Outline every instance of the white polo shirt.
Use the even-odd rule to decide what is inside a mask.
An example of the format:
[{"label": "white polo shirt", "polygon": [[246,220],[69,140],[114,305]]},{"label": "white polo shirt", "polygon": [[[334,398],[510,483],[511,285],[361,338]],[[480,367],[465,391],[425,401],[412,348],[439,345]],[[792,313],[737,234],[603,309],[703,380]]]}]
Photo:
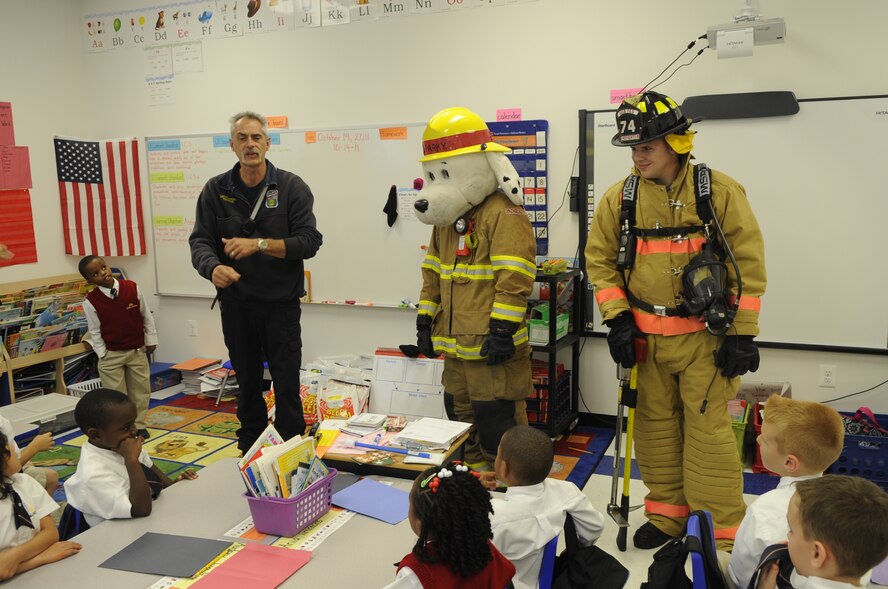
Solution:
[{"label": "white polo shirt", "polygon": [[29,528],[25,526],[16,529],[14,522],[12,497],[8,496],[0,502],[0,550],[23,544],[33,538],[40,530],[40,520],[53,512],[59,506],[36,480],[29,476],[21,473],[17,473],[7,479],[12,482],[13,487],[20,497],[31,518],[34,528]]},{"label": "white polo shirt", "polygon": [[777,487],[763,494],[750,505],[737,531],[728,569],[731,577],[737,587],[746,588],[756,569],[764,549],[771,545],[786,541],[789,528],[787,517],[789,503],[795,492],[794,484],[805,479],[819,478],[822,474],[797,477],[781,477]]},{"label": "white polo shirt", "polygon": [[543,556],[543,549],[550,540],[561,533],[568,513],[573,517],[581,547],[590,545],[601,535],[604,520],[603,515],[594,508],[589,499],[574,483],[548,478],[537,485],[510,487],[502,497],[499,493],[492,493],[492,505],[494,512],[490,517],[493,534],[492,543],[516,566],[516,573],[512,580],[515,589],[536,589]]},{"label": "white polo shirt", "polygon": [[[100,448],[86,441],[82,447],[81,453],[76,472],[64,484],[68,503],[81,512],[91,527],[97,525],[106,519],[131,518],[131,503],[129,497],[130,481],[123,457],[113,451]],[[153,465],[152,460],[143,448],[138,461],[150,469]]]}]

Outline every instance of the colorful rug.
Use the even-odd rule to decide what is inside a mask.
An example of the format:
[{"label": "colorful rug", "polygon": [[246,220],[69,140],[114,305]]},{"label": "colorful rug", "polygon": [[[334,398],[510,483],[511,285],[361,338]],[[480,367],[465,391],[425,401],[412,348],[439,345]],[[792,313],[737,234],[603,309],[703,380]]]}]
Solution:
[{"label": "colorful rug", "polygon": [[554,442],[555,458],[550,477],[575,483],[581,489],[585,486],[590,476],[595,472],[607,449],[610,445],[614,434],[613,430],[583,426],[578,426],[572,434],[559,436]]},{"label": "colorful rug", "polygon": [[[143,446],[157,466],[171,478],[175,478],[180,471],[186,468],[198,470],[221,458],[239,456],[235,433],[239,426],[236,414],[236,400],[224,398],[216,408],[215,398],[180,394],[161,401],[152,400],[146,419],[150,436]],[[51,449],[37,454],[31,461],[32,465],[56,469],[62,482],[75,472],[81,447],[87,438],[78,429],[54,436],[55,445]],[[54,495],[56,501],[65,501],[64,487],[60,484]]]}]

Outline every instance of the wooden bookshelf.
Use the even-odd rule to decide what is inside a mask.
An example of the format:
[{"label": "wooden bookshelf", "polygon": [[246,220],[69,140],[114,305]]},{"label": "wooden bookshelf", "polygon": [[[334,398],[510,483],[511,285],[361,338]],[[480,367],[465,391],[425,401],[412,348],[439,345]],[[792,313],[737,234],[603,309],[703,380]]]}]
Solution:
[{"label": "wooden bookshelf", "polygon": [[[66,357],[75,355],[90,351],[91,347],[83,342],[48,351],[15,358],[10,358],[4,342],[0,342],[0,352],[2,356],[0,360],[0,374],[5,374],[9,387],[10,403],[15,403],[15,391],[13,383],[13,375],[16,370],[47,362],[54,362],[55,380],[55,392],[62,394],[67,394],[67,388],[64,378],[64,361]],[[78,274],[63,275],[2,284],[0,288],[0,294],[12,293],[30,288],[83,278]]]}]

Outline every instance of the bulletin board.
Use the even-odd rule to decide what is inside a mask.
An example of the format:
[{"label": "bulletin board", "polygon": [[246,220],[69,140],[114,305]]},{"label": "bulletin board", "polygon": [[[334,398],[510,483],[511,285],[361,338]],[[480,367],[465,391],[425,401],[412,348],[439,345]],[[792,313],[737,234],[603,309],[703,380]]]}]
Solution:
[{"label": "bulletin board", "polygon": [[[888,217],[888,201],[884,193],[884,151],[878,144],[888,133],[888,96],[799,99],[800,110],[797,115],[735,120],[704,120],[696,124],[695,159],[736,179],[745,189],[764,236],[767,289],[762,301],[759,340],[770,343],[884,353],[888,347],[888,276],[883,258],[888,246],[884,220]],[[580,111],[581,175],[586,217],[580,224],[582,247],[598,202],[608,187],[625,178],[632,168],[629,149],[610,145],[615,128],[613,111]],[[591,290],[584,296],[586,333],[604,330]]]},{"label": "bulletin board", "polygon": [[[297,174],[310,186],[314,196],[314,212],[324,241],[317,255],[304,264],[310,275],[311,302],[354,301],[359,304],[398,305],[404,298],[416,303],[421,286],[420,266],[431,234],[431,227],[418,221],[413,213],[413,180],[421,175],[421,138],[425,123],[269,132],[272,143],[266,157],[277,167]],[[188,238],[194,225],[196,202],[206,180],[231,168],[237,161],[229,146],[229,133],[146,138],[146,148],[158,294],[167,295],[214,297],[216,289],[192,268]],[[384,210],[392,185],[398,189],[399,216],[390,228]]]}]

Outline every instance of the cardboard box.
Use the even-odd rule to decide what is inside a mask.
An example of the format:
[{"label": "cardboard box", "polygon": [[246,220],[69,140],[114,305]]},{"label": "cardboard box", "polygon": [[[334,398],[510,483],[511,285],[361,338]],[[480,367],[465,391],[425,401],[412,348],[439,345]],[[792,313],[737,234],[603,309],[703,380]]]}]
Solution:
[{"label": "cardboard box", "polygon": [[[531,318],[528,322],[529,338],[530,344],[543,345],[550,345],[555,343],[549,341],[549,315],[550,305],[547,303],[536,305],[532,310]],[[556,318],[556,340],[561,338],[567,335],[569,328],[570,314],[566,312],[564,313],[559,313]]]},{"label": "cardboard box", "polygon": [[792,398],[790,382],[785,381],[783,382],[742,382],[736,398],[744,398],[750,403],[764,403],[773,394],[777,394],[787,398]]}]

